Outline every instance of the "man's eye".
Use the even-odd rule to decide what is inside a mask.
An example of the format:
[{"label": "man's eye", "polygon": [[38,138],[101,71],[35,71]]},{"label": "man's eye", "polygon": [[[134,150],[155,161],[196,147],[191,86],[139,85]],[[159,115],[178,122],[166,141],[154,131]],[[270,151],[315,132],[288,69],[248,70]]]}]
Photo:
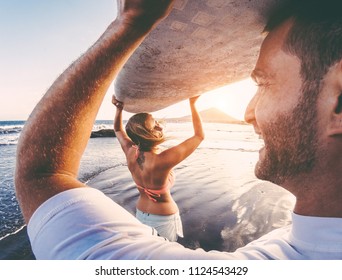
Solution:
[{"label": "man's eye", "polygon": [[257,85],[255,86],[260,87],[268,87],[269,85],[269,83],[265,82],[260,82],[255,84]]}]

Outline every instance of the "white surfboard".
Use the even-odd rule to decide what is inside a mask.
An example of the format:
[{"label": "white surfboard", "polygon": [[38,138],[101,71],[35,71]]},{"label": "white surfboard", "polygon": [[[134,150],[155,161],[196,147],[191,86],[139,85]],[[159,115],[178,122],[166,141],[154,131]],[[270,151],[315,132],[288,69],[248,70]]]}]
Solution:
[{"label": "white surfboard", "polygon": [[152,112],[166,107],[188,98],[226,85],[247,78],[254,67],[262,40],[262,33],[269,11],[284,0],[178,0],[171,13],[146,39],[129,60],[120,73],[115,83],[115,93],[119,100],[125,103],[125,110],[133,113],[144,111]]}]

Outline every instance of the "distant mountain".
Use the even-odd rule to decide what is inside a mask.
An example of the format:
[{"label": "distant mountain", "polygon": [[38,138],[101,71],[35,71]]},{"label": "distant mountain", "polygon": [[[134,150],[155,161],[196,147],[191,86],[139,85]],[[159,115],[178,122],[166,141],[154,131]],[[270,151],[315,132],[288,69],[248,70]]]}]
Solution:
[{"label": "distant mountain", "polygon": [[[216,108],[210,108],[208,109],[200,112],[200,116],[201,116],[203,122],[220,123],[241,124],[246,124],[246,122],[236,119]],[[173,118],[167,119],[167,121],[174,122],[186,122],[191,121],[191,117],[190,115],[178,118]]]}]

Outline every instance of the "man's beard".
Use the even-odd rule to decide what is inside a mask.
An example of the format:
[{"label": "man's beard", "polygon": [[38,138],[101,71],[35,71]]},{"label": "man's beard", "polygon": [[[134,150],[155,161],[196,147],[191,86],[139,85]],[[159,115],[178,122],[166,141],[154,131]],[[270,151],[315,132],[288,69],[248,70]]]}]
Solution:
[{"label": "man's beard", "polygon": [[264,136],[265,146],[261,156],[255,168],[255,175],[260,179],[267,180],[279,185],[284,184],[287,180],[292,179],[301,174],[308,173],[314,168],[316,159],[317,145],[317,111],[316,107],[317,95],[313,95],[311,91],[311,97],[310,93],[302,94],[307,98],[302,98],[292,112],[285,115],[281,115],[264,127],[262,136]]}]

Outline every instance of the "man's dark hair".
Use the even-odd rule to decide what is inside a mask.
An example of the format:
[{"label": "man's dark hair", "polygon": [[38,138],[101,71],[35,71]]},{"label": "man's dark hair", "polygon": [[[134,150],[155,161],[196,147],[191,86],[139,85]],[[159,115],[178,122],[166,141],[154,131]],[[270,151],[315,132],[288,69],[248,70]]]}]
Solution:
[{"label": "man's dark hair", "polygon": [[325,76],[330,67],[342,59],[342,0],[290,0],[285,2],[270,14],[265,30],[267,32],[271,31],[285,21],[289,19],[293,21],[293,25],[289,32],[284,45],[284,50],[289,53],[294,55],[300,59],[301,63],[301,75],[304,82],[320,83],[321,79]]}]

